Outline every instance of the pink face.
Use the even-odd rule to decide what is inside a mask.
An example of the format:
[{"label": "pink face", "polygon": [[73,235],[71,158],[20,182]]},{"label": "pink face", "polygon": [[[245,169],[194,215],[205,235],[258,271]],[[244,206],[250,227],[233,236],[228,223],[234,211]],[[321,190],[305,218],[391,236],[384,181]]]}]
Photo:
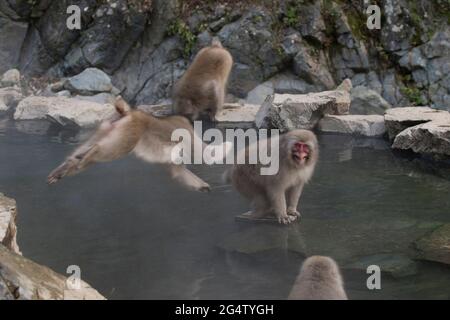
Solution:
[{"label": "pink face", "polygon": [[301,142],[297,142],[293,145],[292,152],[292,156],[295,161],[300,164],[304,164],[309,158],[310,154],[311,151],[309,146],[305,143]]}]

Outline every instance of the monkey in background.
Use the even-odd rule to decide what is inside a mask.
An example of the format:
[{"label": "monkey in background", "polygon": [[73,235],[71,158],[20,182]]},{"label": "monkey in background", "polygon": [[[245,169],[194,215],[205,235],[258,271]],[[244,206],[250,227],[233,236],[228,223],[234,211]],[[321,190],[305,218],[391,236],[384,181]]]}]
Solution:
[{"label": "monkey in background", "polygon": [[[279,168],[278,173],[274,175],[260,175],[261,164],[236,164],[226,172],[224,177],[227,182],[231,182],[238,192],[250,200],[252,204],[252,211],[247,216],[255,219],[275,216],[280,224],[288,224],[296,220],[301,215],[297,210],[297,206],[304,186],[310,179],[313,174],[318,157],[318,142],[314,133],[307,130],[294,130],[279,136]],[[248,146],[244,152],[248,153],[251,148],[255,148],[255,146]],[[277,137],[273,137],[269,139],[276,139]],[[271,143],[265,144],[269,147]]]},{"label": "monkey in background", "polygon": [[292,288],[288,298],[290,300],[348,300],[346,293],[344,289],[342,277],[338,266],[332,258],[321,256],[312,256],[305,260]]},{"label": "monkey in background", "polygon": [[203,192],[210,192],[210,186],[183,165],[176,165],[172,163],[171,154],[173,148],[180,143],[171,141],[172,132],[176,129],[181,128],[187,129],[191,134],[192,140],[196,139],[193,128],[188,119],[181,116],[170,116],[162,118],[157,118],[138,110],[131,110],[130,106],[119,96],[114,103],[120,118],[116,120],[103,122],[92,137],[78,148],[58,167],[49,174],[47,181],[51,185],[64,177],[77,174],[94,163],[112,161],[120,158],[132,152],[138,157],[145,161],[164,165],[173,179],[190,189]]},{"label": "monkey in background", "polygon": [[226,92],[226,86],[233,62],[232,56],[222,45],[219,39],[214,38],[211,45],[200,50],[187,70],[175,86],[173,97],[173,108],[175,113],[181,115],[185,116],[192,121],[198,119],[201,113],[206,113],[211,121],[215,121],[215,117],[217,113],[223,106]]}]

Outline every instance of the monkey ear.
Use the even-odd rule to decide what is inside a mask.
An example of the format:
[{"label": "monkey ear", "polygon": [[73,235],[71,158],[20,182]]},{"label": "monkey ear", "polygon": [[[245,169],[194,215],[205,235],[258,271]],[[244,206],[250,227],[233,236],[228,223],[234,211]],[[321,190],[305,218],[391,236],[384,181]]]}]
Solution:
[{"label": "monkey ear", "polygon": [[117,112],[122,116],[124,116],[130,112],[131,108],[123,98],[120,95],[116,97],[116,98],[114,106],[115,106]]}]

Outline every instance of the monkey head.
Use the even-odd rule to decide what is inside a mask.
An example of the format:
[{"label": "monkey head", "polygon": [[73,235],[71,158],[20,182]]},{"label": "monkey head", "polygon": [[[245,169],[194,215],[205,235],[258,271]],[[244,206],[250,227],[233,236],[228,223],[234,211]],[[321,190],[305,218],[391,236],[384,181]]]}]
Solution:
[{"label": "monkey head", "polygon": [[318,144],[317,139],[313,132],[306,130],[295,130],[288,132],[285,136],[287,140],[288,160],[294,167],[302,167],[316,162],[318,155]]}]

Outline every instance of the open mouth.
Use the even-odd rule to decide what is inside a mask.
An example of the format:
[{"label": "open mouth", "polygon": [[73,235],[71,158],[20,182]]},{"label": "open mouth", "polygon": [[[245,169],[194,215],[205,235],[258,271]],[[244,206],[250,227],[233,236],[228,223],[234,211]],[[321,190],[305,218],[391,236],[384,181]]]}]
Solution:
[{"label": "open mouth", "polygon": [[310,156],[310,151],[309,146],[304,143],[299,142],[294,145],[294,146],[292,154],[294,160],[295,160],[298,162],[303,162],[308,160]]}]

